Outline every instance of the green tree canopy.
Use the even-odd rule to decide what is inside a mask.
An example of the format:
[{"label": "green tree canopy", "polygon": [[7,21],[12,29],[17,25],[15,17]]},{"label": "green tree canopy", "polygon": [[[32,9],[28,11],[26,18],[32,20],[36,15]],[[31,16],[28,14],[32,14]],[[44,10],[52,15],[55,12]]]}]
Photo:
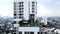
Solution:
[{"label": "green tree canopy", "polygon": [[36,24],[38,27],[39,21],[40,20],[36,20],[35,22],[35,26]]}]

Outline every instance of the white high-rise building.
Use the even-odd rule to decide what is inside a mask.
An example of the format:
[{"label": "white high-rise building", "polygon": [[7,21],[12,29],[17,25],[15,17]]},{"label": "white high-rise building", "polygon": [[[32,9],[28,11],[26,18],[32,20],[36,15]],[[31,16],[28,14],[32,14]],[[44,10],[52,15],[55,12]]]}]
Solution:
[{"label": "white high-rise building", "polygon": [[35,21],[36,17],[37,11],[37,1],[35,0],[14,0],[14,21],[17,22],[18,22],[23,19],[26,21],[27,21],[31,18],[29,17],[33,17]]},{"label": "white high-rise building", "polygon": [[27,26],[27,24],[25,28],[25,24],[22,26],[24,27],[19,27],[19,26],[18,22],[22,20],[23,20],[23,23],[29,23],[28,25],[30,24],[29,21],[29,20],[33,21],[31,23],[34,23],[35,19],[36,21],[37,8],[37,1],[35,0],[14,0],[14,30],[15,28],[14,34],[37,34],[39,31],[39,27],[31,27]]}]

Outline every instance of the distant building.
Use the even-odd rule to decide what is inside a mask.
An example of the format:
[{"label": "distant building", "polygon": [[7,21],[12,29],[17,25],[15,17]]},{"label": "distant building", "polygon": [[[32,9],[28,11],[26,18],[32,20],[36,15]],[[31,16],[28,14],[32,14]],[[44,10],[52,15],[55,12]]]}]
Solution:
[{"label": "distant building", "polygon": [[40,23],[44,23],[44,25],[47,25],[47,17],[38,17],[35,19],[39,20]]}]

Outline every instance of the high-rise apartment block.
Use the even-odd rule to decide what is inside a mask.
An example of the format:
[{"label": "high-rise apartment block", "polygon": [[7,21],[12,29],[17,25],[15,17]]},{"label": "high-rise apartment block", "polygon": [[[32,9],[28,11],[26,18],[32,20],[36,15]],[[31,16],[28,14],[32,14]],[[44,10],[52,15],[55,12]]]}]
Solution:
[{"label": "high-rise apartment block", "polygon": [[[37,1],[36,0],[14,0],[14,33],[13,34],[37,34],[38,31],[39,31],[39,27],[35,27],[33,25],[34,24],[34,22],[36,20],[36,14],[37,14]],[[19,21],[24,21],[20,23],[23,23],[23,26],[21,26],[19,27]],[[20,25],[22,25],[20,24]],[[31,27],[30,26],[31,26]],[[33,26],[33,27],[32,26]]]},{"label": "high-rise apartment block", "polygon": [[33,18],[35,20],[36,19],[37,9],[37,1],[35,0],[14,0],[14,20],[16,23],[24,19],[25,24],[28,20]]}]

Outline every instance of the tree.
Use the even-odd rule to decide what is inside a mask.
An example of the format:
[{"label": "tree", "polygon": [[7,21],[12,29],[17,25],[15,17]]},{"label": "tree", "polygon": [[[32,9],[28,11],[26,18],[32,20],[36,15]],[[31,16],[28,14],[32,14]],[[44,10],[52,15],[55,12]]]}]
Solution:
[{"label": "tree", "polygon": [[23,21],[19,21],[19,25],[22,26],[23,25]]},{"label": "tree", "polygon": [[39,22],[39,20],[36,20],[35,23],[36,26],[38,26]]}]

